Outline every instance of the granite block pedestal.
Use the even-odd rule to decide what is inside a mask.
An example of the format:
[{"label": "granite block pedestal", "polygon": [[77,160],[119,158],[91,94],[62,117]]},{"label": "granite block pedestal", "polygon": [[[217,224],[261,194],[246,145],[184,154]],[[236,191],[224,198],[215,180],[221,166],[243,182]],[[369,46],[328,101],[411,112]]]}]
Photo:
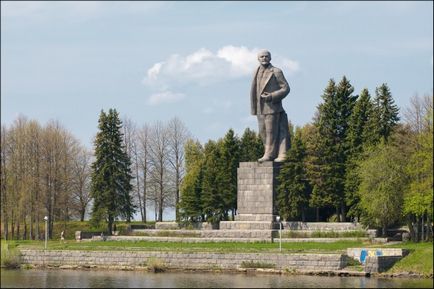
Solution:
[{"label": "granite block pedestal", "polygon": [[277,213],[276,202],[277,177],[280,170],[280,163],[269,161],[267,162],[241,162],[237,171],[238,188],[237,197],[237,214],[234,221],[224,221],[220,222],[220,230],[259,230],[263,232],[264,237],[268,237],[272,238],[272,231],[279,228],[279,223],[275,222]]}]

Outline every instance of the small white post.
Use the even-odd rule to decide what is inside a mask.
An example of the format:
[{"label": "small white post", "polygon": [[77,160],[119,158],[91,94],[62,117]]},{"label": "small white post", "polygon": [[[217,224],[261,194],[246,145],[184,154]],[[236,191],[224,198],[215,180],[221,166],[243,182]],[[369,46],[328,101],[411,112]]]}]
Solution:
[{"label": "small white post", "polygon": [[46,216],[44,217],[45,225],[45,247],[44,245],[45,250],[47,250],[47,246],[48,234],[48,216]]},{"label": "small white post", "polygon": [[279,250],[281,253],[282,249],[282,234],[281,236],[282,225],[280,221],[280,216],[276,216],[277,223],[278,221],[279,223]]}]

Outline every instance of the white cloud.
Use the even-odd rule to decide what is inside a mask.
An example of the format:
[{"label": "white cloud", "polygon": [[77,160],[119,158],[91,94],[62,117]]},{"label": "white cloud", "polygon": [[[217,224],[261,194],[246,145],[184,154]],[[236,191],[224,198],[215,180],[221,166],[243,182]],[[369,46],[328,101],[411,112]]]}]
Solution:
[{"label": "white cloud", "polygon": [[[186,86],[209,86],[213,84],[243,77],[251,77],[255,67],[258,65],[257,58],[258,48],[249,49],[243,46],[235,46],[229,45],[221,48],[215,53],[205,48],[201,48],[191,54],[184,56],[176,54],[170,55],[166,60],[155,63],[147,70],[146,75],[143,80],[143,84],[154,91],[158,91],[149,98],[149,103],[156,105],[162,102],[176,102],[186,95],[170,92]],[[278,55],[272,55],[272,63],[284,70],[284,73],[291,74],[299,70],[299,65],[297,61]],[[207,108],[201,112],[208,114],[213,113],[213,109]],[[232,105],[228,101],[221,109],[229,109]]]},{"label": "white cloud", "polygon": [[[155,88],[176,86],[194,83],[194,85],[202,86],[247,76],[251,76],[254,69],[258,64],[257,59],[257,54],[259,50],[258,48],[249,49],[243,46],[235,46],[229,45],[221,48],[215,53],[205,48],[202,48],[186,56],[181,56],[177,54],[170,55],[165,61],[156,63],[147,70],[147,74],[143,81],[146,86]],[[273,56],[272,63],[283,69],[285,73],[291,74],[300,69],[298,62],[279,55]]]},{"label": "white cloud", "polygon": [[173,103],[178,101],[184,98],[186,94],[180,93],[176,93],[169,91],[164,91],[156,93],[155,93],[150,96],[147,102],[151,105],[157,105],[163,103]]}]

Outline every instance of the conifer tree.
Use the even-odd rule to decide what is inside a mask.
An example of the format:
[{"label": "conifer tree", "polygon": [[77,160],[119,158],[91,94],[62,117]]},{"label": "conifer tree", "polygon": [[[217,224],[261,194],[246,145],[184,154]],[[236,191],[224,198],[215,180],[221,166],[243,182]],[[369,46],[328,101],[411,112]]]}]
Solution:
[{"label": "conifer tree", "polygon": [[108,113],[101,111],[99,119],[99,131],[96,136],[95,143],[95,160],[92,165],[91,188],[91,192],[94,202],[92,212],[92,220],[97,223],[104,219],[108,224],[108,234],[112,233],[112,226],[116,217],[122,217],[130,221],[136,209],[132,201],[130,194],[132,188],[131,181],[132,177],[131,170],[131,162],[127,154],[123,143],[121,130],[122,124],[115,109],[110,109]]},{"label": "conifer tree", "polygon": [[374,100],[374,107],[372,116],[367,124],[368,129],[366,133],[367,135],[368,145],[376,145],[378,142],[383,141],[387,142],[389,137],[392,133],[393,129],[399,121],[399,109],[394,103],[389,87],[385,83],[380,86],[376,88],[376,96]]},{"label": "conifer tree", "polygon": [[341,216],[342,221],[345,217],[345,205],[344,190],[346,161],[348,156],[348,144],[346,140],[348,132],[348,125],[350,116],[357,97],[352,95],[354,89],[345,76],[344,76],[337,86],[333,80],[331,79],[323,95],[324,102],[318,108],[318,113],[315,124],[318,128],[318,139],[316,164],[318,167],[316,179],[313,190],[311,203],[318,207],[331,206],[335,207],[337,214]]},{"label": "conifer tree", "polygon": [[305,221],[305,207],[307,209],[311,188],[307,178],[305,162],[306,154],[306,149],[301,138],[300,131],[298,130],[292,140],[291,147],[287,153],[287,157],[282,167],[278,177],[279,185],[277,191],[277,202],[279,213],[285,220],[289,220],[291,218],[295,218],[301,215],[302,221]]},{"label": "conifer tree", "polygon": [[203,213],[209,223],[214,223],[224,219],[226,209],[224,199],[222,193],[221,186],[223,183],[221,160],[221,151],[218,147],[222,144],[222,139],[217,142],[209,140],[205,145],[205,160],[203,169],[202,193],[201,198]]},{"label": "conifer tree", "polygon": [[349,129],[347,137],[347,141],[349,146],[348,157],[346,169],[345,192],[346,205],[349,207],[348,216],[360,217],[361,210],[359,206],[359,198],[357,193],[360,180],[357,174],[357,168],[362,156],[363,147],[368,143],[369,133],[370,133],[368,123],[373,115],[373,106],[368,89],[363,89],[355,105],[349,120]]},{"label": "conifer tree", "polygon": [[237,170],[240,158],[240,142],[232,129],[229,129],[222,141],[220,146],[221,152],[221,169],[222,183],[220,187],[221,193],[223,197],[225,206],[225,213],[224,217],[227,221],[229,209],[232,213],[232,220],[234,216],[237,205]]},{"label": "conifer tree", "polygon": [[253,162],[258,160],[262,156],[263,152],[263,145],[261,140],[258,134],[254,131],[248,128],[246,128],[241,138],[240,143],[240,162]]}]

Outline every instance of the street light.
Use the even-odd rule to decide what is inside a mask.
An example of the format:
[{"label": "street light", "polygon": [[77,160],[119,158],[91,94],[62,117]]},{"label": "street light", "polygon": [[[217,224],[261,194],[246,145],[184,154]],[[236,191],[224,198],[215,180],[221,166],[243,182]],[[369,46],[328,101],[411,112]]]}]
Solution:
[{"label": "street light", "polygon": [[282,236],[281,232],[282,228],[282,224],[280,220],[280,216],[276,216],[276,221],[279,222],[279,250],[281,253],[282,249]]},{"label": "street light", "polygon": [[44,217],[45,225],[45,251],[47,248],[48,232],[48,216],[46,216]]}]

